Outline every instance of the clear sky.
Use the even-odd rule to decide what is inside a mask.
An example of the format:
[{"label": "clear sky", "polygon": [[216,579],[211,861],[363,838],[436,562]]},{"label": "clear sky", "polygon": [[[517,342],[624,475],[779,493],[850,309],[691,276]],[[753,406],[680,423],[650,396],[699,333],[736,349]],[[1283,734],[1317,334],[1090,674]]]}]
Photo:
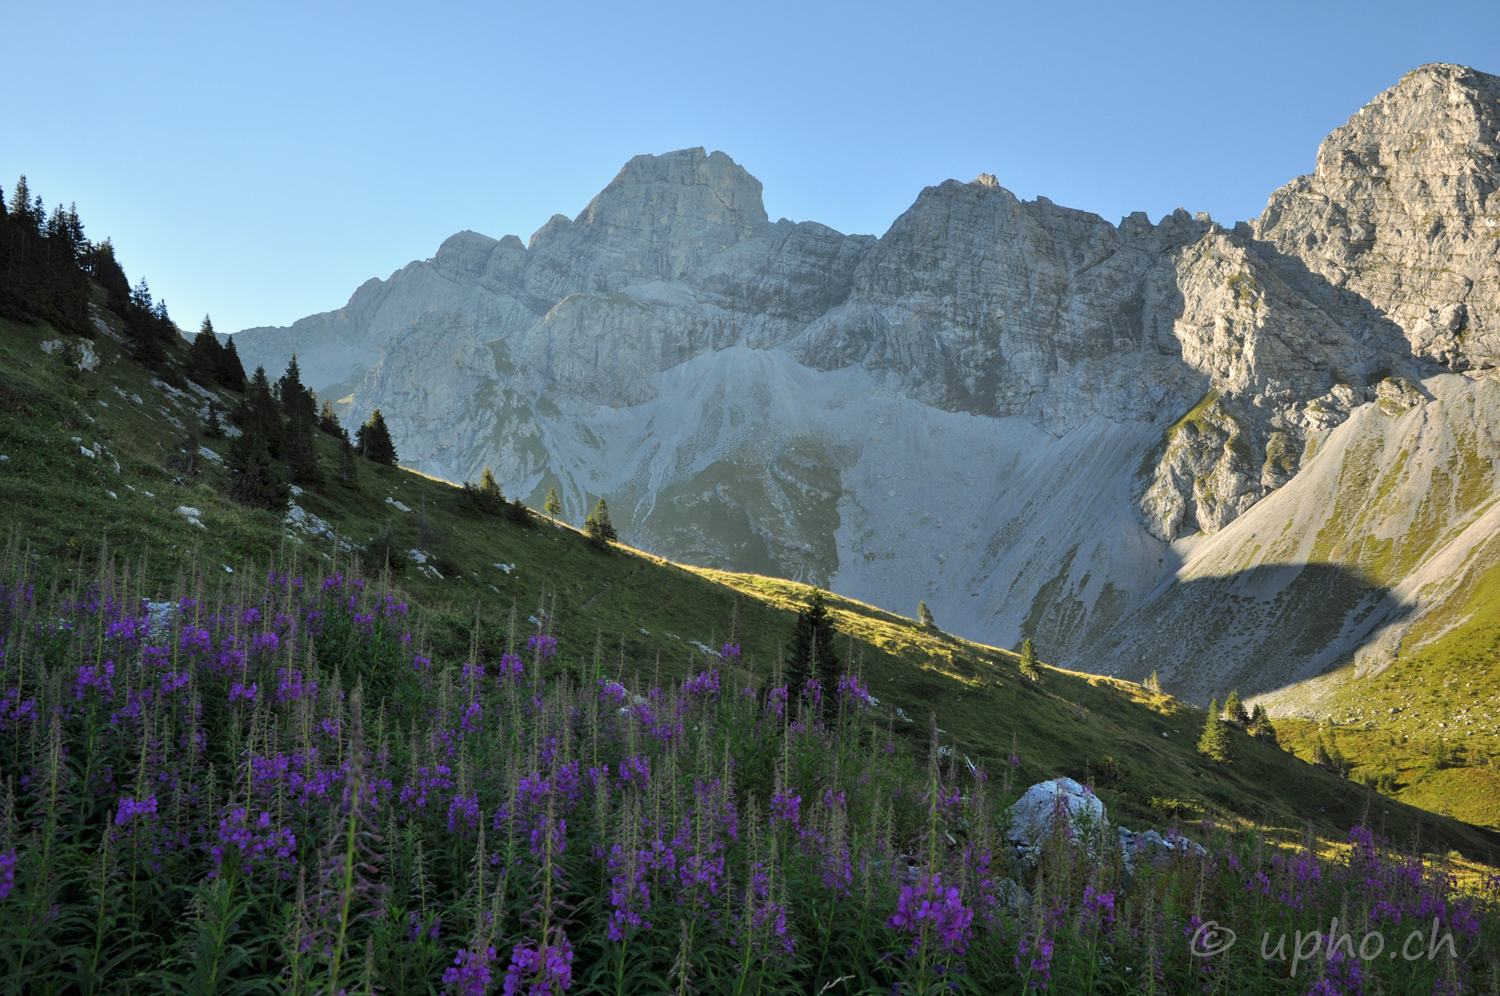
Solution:
[{"label": "clear sky", "polygon": [[924,186],[989,171],[1016,194],[1095,211],[1113,221],[1135,209],[1157,218],[1180,205],[1227,222],[1258,214],[1273,189],[1311,168],[1320,138],[1407,71],[1429,61],[1459,62],[1500,74],[1500,2],[1102,3],[607,3],[78,3],[6,3],[0,16],[0,182],[7,196],[20,172],[49,203],[75,201],[91,238],[112,237],[132,282],[142,274],[189,330],[209,311],[221,331],[279,323],[343,305],[357,284],[433,254],[443,237],[466,228],[525,239],[554,213],[576,215],[631,155],[702,145],[727,152],[763,182],[769,216],[818,221],[845,232],[883,233]]}]

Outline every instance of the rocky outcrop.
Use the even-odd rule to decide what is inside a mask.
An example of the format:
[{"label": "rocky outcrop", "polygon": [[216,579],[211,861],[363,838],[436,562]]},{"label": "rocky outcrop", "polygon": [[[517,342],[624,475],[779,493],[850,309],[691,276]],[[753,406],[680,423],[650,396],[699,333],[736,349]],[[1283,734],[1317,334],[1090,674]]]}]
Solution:
[{"label": "rocky outcrop", "polygon": [[1298,178],[1274,193],[1260,218],[1245,228],[1286,281],[1365,340],[1394,356],[1408,353],[1455,371],[1493,366],[1500,360],[1500,147],[1500,78],[1460,66],[1434,63],[1409,73],[1328,136],[1319,148],[1315,174]]}]

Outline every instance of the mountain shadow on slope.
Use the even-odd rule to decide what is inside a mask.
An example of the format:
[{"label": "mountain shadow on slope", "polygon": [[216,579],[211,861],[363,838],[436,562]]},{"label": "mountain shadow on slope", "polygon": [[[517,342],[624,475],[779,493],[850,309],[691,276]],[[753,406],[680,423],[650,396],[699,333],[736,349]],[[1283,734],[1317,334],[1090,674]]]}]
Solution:
[{"label": "mountain shadow on slope", "polygon": [[1139,680],[1157,670],[1165,687],[1178,696],[1200,704],[1236,688],[1244,695],[1265,693],[1341,666],[1375,628],[1404,620],[1415,607],[1396,600],[1390,588],[1370,581],[1363,573],[1336,563],[1262,565],[1228,575],[1177,580],[1160,587],[1129,615],[1127,623],[1080,661],[1087,668]]}]

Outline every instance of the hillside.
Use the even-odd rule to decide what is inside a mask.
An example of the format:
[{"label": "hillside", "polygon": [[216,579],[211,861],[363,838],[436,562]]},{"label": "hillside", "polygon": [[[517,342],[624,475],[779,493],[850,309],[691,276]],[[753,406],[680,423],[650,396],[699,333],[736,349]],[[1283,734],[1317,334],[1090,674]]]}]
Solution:
[{"label": "hillside", "polygon": [[[790,581],[680,566],[626,547],[597,552],[576,531],[533,515],[531,526],[465,510],[453,485],[414,473],[357,460],[357,487],[331,482],[295,496],[286,514],[247,509],[225,499],[221,462],[204,452],[190,473],[171,464],[182,448],[184,416],[203,412],[203,388],[173,389],[134,360],[115,316],[95,301],[97,369],[74,371],[41,346],[58,337],[47,325],[0,324],[0,384],[6,400],[0,422],[0,498],[12,528],[43,570],[88,577],[104,544],[164,595],[191,563],[230,578],[300,561],[332,564],[376,543],[388,527],[395,550],[421,550],[423,563],[407,562],[398,577],[430,653],[457,659],[476,638],[485,655],[496,660],[505,644],[512,604],[523,621],[545,604],[563,661],[622,661],[624,671],[678,678],[733,631],[748,665],[764,680],[791,634],[794,616],[810,589]],[[923,742],[930,712],[953,750],[994,771],[1004,770],[1014,741],[1021,761],[1017,778],[1028,782],[1063,773],[1094,782],[1120,822],[1164,824],[1206,816],[1250,822],[1295,839],[1308,823],[1333,838],[1373,810],[1394,838],[1412,836],[1487,861],[1498,847],[1488,831],[1402,805],[1236,732],[1241,762],[1229,767],[1205,761],[1194,751],[1204,713],[1180,701],[1119,680],[1050,668],[1041,687],[1019,678],[1015,655],[962,640],[854,600],[831,596],[841,652],[856,660],[895,730]],[[182,343],[169,348],[161,376],[181,377],[187,349]],[[325,468],[338,466],[338,443],[322,435],[316,443]],[[238,399],[232,391],[216,390],[217,403],[230,408]],[[194,443],[211,451],[222,443],[199,437]]]}]

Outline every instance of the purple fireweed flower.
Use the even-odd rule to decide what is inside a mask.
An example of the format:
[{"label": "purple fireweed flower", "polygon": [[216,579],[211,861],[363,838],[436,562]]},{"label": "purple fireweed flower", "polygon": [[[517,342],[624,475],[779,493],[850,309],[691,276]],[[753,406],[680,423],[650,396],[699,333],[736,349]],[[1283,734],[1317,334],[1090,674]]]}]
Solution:
[{"label": "purple fireweed flower", "polygon": [[800,814],[801,796],[784,791],[773,793],[770,803],[770,808],[773,818],[790,823],[795,828],[800,828]]},{"label": "purple fireweed flower", "polygon": [[1111,925],[1114,921],[1116,897],[1114,891],[1097,891],[1091,886],[1086,885],[1081,906],[1082,919],[1091,926]]},{"label": "purple fireweed flower", "polygon": [[610,700],[614,702],[617,707],[623,708],[629,698],[629,692],[623,685],[616,681],[609,679],[599,679],[601,701]]},{"label": "purple fireweed flower", "polygon": [[766,715],[785,716],[789,698],[787,686],[779,686],[769,690],[767,694]]},{"label": "purple fireweed flower", "polygon": [[529,978],[531,982],[524,990],[525,996],[556,996],[571,986],[571,965],[574,953],[566,936],[560,929],[554,932],[556,943],[543,946],[540,951],[531,947],[528,941],[513,948],[510,964],[503,983],[503,996],[521,996],[525,980]]},{"label": "purple fireweed flower", "polygon": [[1334,950],[1325,961],[1323,974],[1308,991],[1307,996],[1364,996],[1364,978],[1359,959],[1353,956],[1346,956],[1342,950]]},{"label": "purple fireweed flower", "polygon": [[318,688],[316,681],[304,680],[303,673],[299,670],[282,668],[278,670],[278,689],[276,699],[277,704],[296,700],[301,698],[316,699]]},{"label": "purple fireweed flower", "polygon": [[688,695],[696,697],[717,697],[720,691],[719,672],[715,669],[700,673],[690,678],[682,687],[683,692]]},{"label": "purple fireweed flower", "polygon": [[973,910],[963,904],[959,888],[951,886],[944,888],[939,875],[923,875],[913,884],[905,886],[898,897],[897,909],[887,923],[892,928],[910,933],[914,938],[907,957],[913,957],[925,941],[935,940],[949,953],[960,955],[965,951],[970,936]]},{"label": "purple fireweed flower", "polygon": [[106,661],[101,664],[85,666],[77,668],[74,686],[74,700],[82,700],[91,688],[96,690],[107,700],[113,700],[113,680],[115,668],[113,661]]},{"label": "purple fireweed flower", "polygon": [[557,640],[549,635],[538,633],[532,635],[528,641],[528,650],[534,651],[540,660],[546,660],[555,655],[557,650]]},{"label": "purple fireweed flower", "polygon": [[634,784],[644,791],[648,787],[649,779],[649,759],[644,756],[635,756],[621,760],[618,766],[619,780],[623,788]]},{"label": "purple fireweed flower", "polygon": [[1016,971],[1028,977],[1028,988],[1034,990],[1044,990],[1048,988],[1054,945],[1053,940],[1045,935],[1037,938],[1022,937],[1019,944],[1019,952],[1013,959]]},{"label": "purple fireweed flower", "polygon": [[249,703],[254,703],[258,693],[258,683],[251,683],[247,685],[237,681],[232,684],[229,699],[230,703],[241,699]]},{"label": "purple fireweed flower", "polygon": [[448,829],[450,833],[467,831],[477,828],[481,817],[478,803],[477,794],[466,795],[458,794],[451,801],[448,814]]},{"label": "purple fireweed flower", "polygon": [[271,830],[271,814],[262,812],[252,821],[246,808],[241,807],[232,810],[221,818],[216,843],[209,849],[216,869],[208,874],[211,879],[222,872],[226,861],[237,863],[247,876],[253,873],[255,865],[274,858],[296,864],[293,854],[296,844],[295,836],[287,829]]},{"label": "purple fireweed flower", "polygon": [[13,889],[17,859],[17,849],[13,847],[6,851],[0,852],[0,900],[7,898]]},{"label": "purple fireweed flower", "polygon": [[837,694],[840,701],[847,702],[859,708],[868,708],[877,704],[876,700],[870,693],[866,684],[854,675],[845,674],[840,679],[837,686]]},{"label": "purple fireweed flower", "polygon": [[726,642],[722,647],[720,655],[725,664],[732,665],[738,665],[741,657],[741,649],[739,644],[735,642]]},{"label": "purple fireweed flower", "polygon": [[492,979],[490,964],[497,958],[493,946],[484,951],[460,949],[454,961],[454,966],[445,970],[442,978],[445,996],[484,996]]},{"label": "purple fireweed flower", "polygon": [[460,712],[460,730],[465,734],[472,734],[482,731],[483,707],[477,702],[469,702]]},{"label": "purple fireweed flower", "polygon": [[121,798],[118,810],[114,821],[116,825],[125,825],[131,823],[137,816],[144,817],[153,817],[157,815],[158,807],[156,796],[152,794],[138,800],[128,797]]},{"label": "purple fireweed flower", "polygon": [[179,646],[182,652],[191,656],[211,650],[212,644],[209,632],[205,629],[192,626],[184,626],[179,636]]},{"label": "purple fireweed flower", "polygon": [[413,658],[412,665],[414,670],[420,673],[425,673],[431,669],[432,663],[430,658],[420,654],[416,654]]},{"label": "purple fireweed flower", "polygon": [[498,666],[497,679],[502,680],[507,678],[518,679],[524,676],[524,665],[521,657],[513,653],[507,653],[502,656]]},{"label": "purple fireweed flower", "polygon": [[18,725],[23,721],[29,722],[35,718],[35,697],[21,699],[19,689],[11,689],[0,697],[0,730],[6,730]]}]

